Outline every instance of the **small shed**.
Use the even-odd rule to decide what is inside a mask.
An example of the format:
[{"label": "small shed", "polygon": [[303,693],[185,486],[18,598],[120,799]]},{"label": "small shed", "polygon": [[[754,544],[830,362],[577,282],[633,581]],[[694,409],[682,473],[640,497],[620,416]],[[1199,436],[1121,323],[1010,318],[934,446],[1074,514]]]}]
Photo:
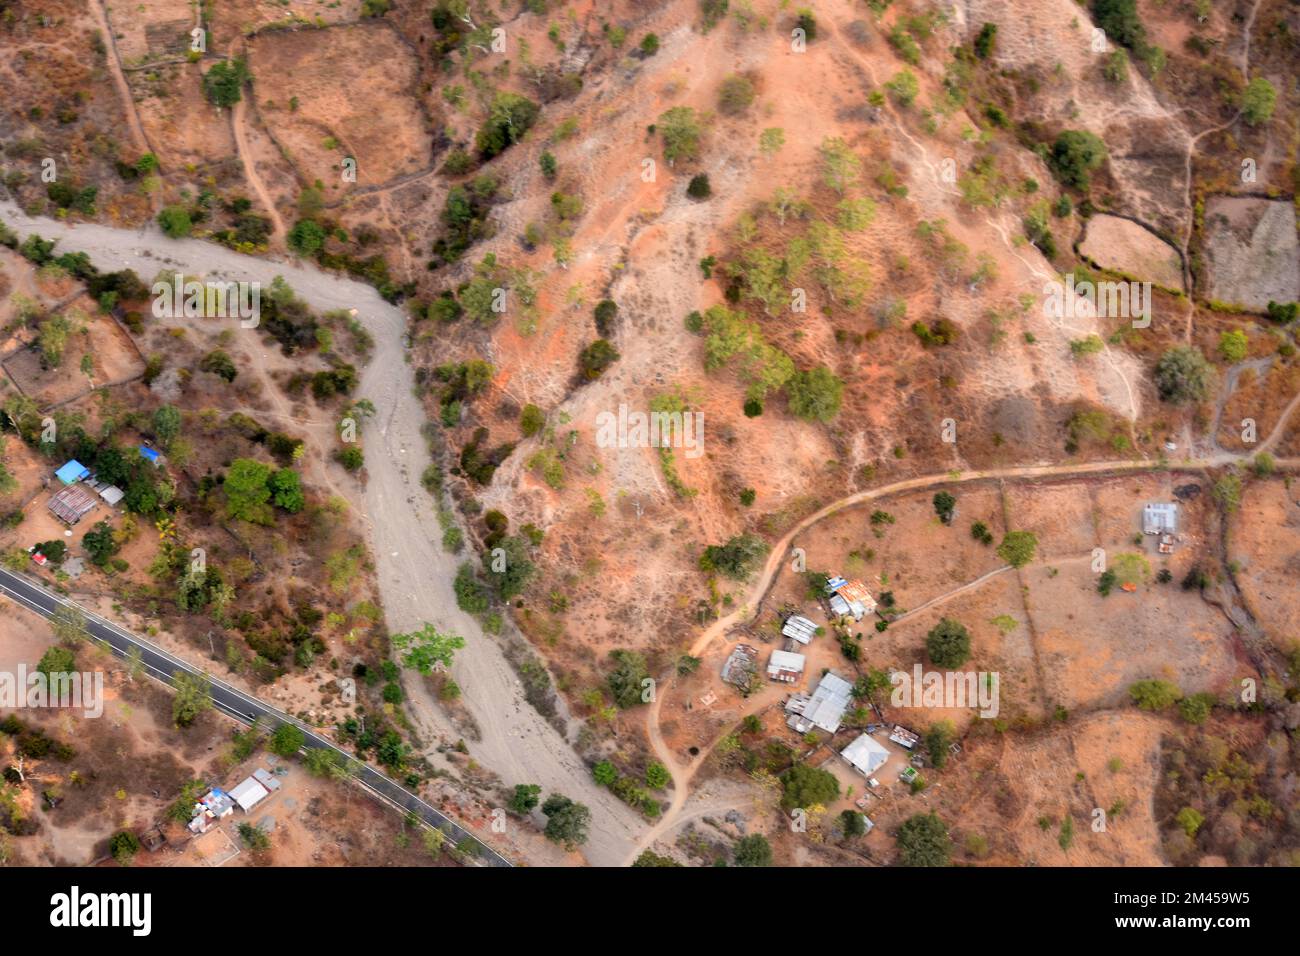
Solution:
[{"label": "small shed", "polygon": [[73,458],[56,470],[55,475],[65,486],[70,486],[90,475],[89,469]]},{"label": "small shed", "polygon": [[747,688],[757,668],[758,651],[753,646],[741,643],[733,650],[724,663],[721,672],[721,679],[725,682],[742,689]]},{"label": "small shed", "polygon": [[772,650],[767,666],[767,675],[769,679],[790,683],[796,682],[803,676],[806,660],[803,654],[789,652],[781,650]]},{"label": "small shed", "polygon": [[124,492],[116,486],[112,485],[108,485],[98,490],[100,497],[110,506],[115,506],[124,498]]},{"label": "small shed", "polygon": [[1176,503],[1155,502],[1144,505],[1143,512],[1143,533],[1150,535],[1177,534],[1177,507]]},{"label": "small shed", "polygon": [[268,792],[274,792],[280,789],[281,783],[274,775],[264,768],[257,768],[253,774],[253,778],[263,785]]},{"label": "small shed", "polygon": [[782,630],[783,635],[805,645],[809,644],[816,633],[818,626],[811,620],[800,615],[791,615],[784,623]]},{"label": "small shed", "polygon": [[161,465],[161,457],[160,453],[153,449],[143,445],[137,447],[141,456],[156,466]]}]

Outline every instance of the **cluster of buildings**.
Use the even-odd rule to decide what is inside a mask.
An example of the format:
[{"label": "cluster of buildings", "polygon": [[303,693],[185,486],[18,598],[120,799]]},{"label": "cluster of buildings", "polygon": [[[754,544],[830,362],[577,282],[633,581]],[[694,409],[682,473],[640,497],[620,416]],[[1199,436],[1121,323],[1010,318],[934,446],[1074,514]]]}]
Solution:
[{"label": "cluster of buildings", "polygon": [[[771,650],[766,665],[766,676],[769,680],[791,684],[797,683],[804,677],[807,657],[799,650],[809,645],[824,629],[802,614],[790,614],[783,623],[781,633],[785,640],[783,648]],[[850,617],[857,621],[874,612],[878,605],[862,581],[848,581],[841,577],[832,577],[827,580],[826,596],[832,617]],[[747,692],[753,689],[755,678],[758,673],[759,650],[750,644],[740,643],[724,663],[721,674],[722,680]]]},{"label": "cluster of buildings", "polygon": [[1142,517],[1142,528],[1144,534],[1158,537],[1158,551],[1162,554],[1172,554],[1177,537],[1178,507],[1176,503],[1162,502],[1154,502],[1144,505]]},{"label": "cluster of buildings", "polygon": [[281,788],[281,784],[274,774],[263,768],[259,768],[228,792],[214,786],[192,807],[192,818],[187,828],[195,834],[206,834],[223,819],[233,814],[235,807],[239,807],[246,815]]},{"label": "cluster of buildings", "polygon": [[[122,501],[125,493],[115,485],[98,480],[92,471],[75,459],[71,459],[55,471],[55,477],[62,487],[52,495],[47,503],[47,509],[68,526],[76,525],[80,520],[93,511],[101,500],[111,508]],[[139,454],[156,466],[161,465],[161,457],[155,449],[142,445],[138,447]]]},{"label": "cluster of buildings", "polygon": [[[853,683],[828,669],[809,692],[793,691],[783,704],[787,727],[801,736],[817,730],[834,736],[841,728],[845,715],[854,704]],[[769,651],[764,671],[768,680],[792,685],[801,684],[808,668],[804,651],[825,629],[802,613],[790,613],[781,624],[782,646]],[[875,736],[889,728],[884,724],[870,724],[840,751],[840,757],[867,780],[869,793],[880,785],[876,775],[896,753]],[[875,613],[878,604],[863,582],[835,576],[827,578],[824,594],[825,606],[829,620],[851,619],[855,622]],[[734,648],[722,666],[722,679],[748,693],[754,689],[762,671],[759,648],[743,641]],[[920,741],[919,734],[896,724],[888,734],[889,741],[912,755],[899,777],[910,784],[922,759],[916,749]],[[860,810],[866,808],[866,797],[856,802]],[[871,819],[863,816],[868,831],[873,827]]]}]

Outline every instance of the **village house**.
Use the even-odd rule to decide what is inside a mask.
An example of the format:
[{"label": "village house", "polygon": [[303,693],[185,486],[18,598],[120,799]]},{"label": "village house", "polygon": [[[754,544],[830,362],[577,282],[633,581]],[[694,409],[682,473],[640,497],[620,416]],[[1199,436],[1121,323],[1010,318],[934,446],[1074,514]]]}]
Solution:
[{"label": "village house", "polygon": [[867,615],[875,612],[877,603],[861,580],[848,581],[841,577],[830,577],[827,582],[826,589],[831,610],[836,617],[851,617],[857,622]]},{"label": "village house", "polygon": [[866,778],[870,779],[873,774],[889,760],[890,751],[869,735],[864,733],[842,750],[840,756]]},{"label": "village house", "polygon": [[808,645],[818,630],[818,625],[809,619],[800,615],[791,615],[785,622],[782,629],[782,635],[804,645]]},{"label": "village house", "polygon": [[815,727],[832,734],[838,730],[844,713],[848,708],[852,694],[852,684],[832,672],[827,672],[811,696],[802,694],[793,694],[785,705],[788,726],[800,734],[807,733]]},{"label": "village house", "polygon": [[769,679],[789,683],[794,683],[801,679],[804,672],[806,659],[804,655],[781,650],[772,650],[767,667],[767,675]]}]

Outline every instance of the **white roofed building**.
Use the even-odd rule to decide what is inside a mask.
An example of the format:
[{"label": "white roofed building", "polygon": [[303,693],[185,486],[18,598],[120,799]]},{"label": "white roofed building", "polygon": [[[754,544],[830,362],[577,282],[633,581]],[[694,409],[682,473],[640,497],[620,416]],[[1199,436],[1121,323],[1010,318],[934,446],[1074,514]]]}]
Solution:
[{"label": "white roofed building", "polygon": [[890,751],[865,732],[841,751],[842,758],[868,778],[887,762],[890,756]]}]

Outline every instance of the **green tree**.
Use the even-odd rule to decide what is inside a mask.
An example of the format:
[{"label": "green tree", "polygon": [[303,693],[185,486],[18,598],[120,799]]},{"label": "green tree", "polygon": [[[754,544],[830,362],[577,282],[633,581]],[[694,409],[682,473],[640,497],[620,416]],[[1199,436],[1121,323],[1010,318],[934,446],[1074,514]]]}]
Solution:
[{"label": "green tree", "polygon": [[773,859],[772,849],[766,837],[761,834],[752,834],[739,839],[733,849],[733,860],[736,866],[745,867],[768,867],[772,865]]},{"label": "green tree", "polygon": [[1190,807],[1184,807],[1175,817],[1175,822],[1186,834],[1190,838],[1195,838],[1205,819],[1201,813]]},{"label": "green tree", "polygon": [[547,838],[571,851],[587,841],[591,815],[587,807],[561,794],[555,793],[548,797],[542,806],[542,811],[548,818],[544,833]]},{"label": "green tree", "polygon": [[826,806],[839,797],[839,786],[835,776],[828,771],[801,763],[797,763],[778,777],[783,787],[783,794],[781,804],[784,809],[807,808],[816,805]]},{"label": "green tree", "polygon": [[916,867],[940,867],[949,866],[952,848],[952,843],[946,827],[934,811],[927,814],[918,814],[911,817],[901,825],[896,835],[900,865]]},{"label": "green tree", "polygon": [[645,681],[649,679],[649,674],[644,657],[637,652],[620,649],[611,652],[610,657],[616,665],[607,677],[607,683],[616,706],[625,709],[648,702],[644,699]]},{"label": "green tree", "polygon": [[179,436],[182,425],[181,411],[171,404],[164,404],[155,410],[152,417],[152,424],[154,436],[164,448],[169,448],[174,440]]},{"label": "green tree", "polygon": [[287,236],[288,245],[301,256],[308,257],[313,256],[323,247],[326,236],[325,230],[316,222],[309,218],[298,219]]},{"label": "green tree", "polygon": [[1217,701],[1214,695],[1206,692],[1200,692],[1185,697],[1178,702],[1178,709],[1181,717],[1188,722],[1197,725],[1203,724],[1209,717]]},{"label": "green tree", "polygon": [[997,549],[997,554],[1010,565],[1017,568],[1023,567],[1034,559],[1037,543],[1036,536],[1030,531],[1008,531]]},{"label": "green tree", "polygon": [[270,524],[273,520],[273,514],[268,503],[273,495],[269,482],[272,469],[267,465],[253,459],[240,458],[233,461],[226,475],[223,485],[229,517],[257,524]]},{"label": "green tree", "polygon": [[189,727],[200,714],[212,707],[210,682],[205,675],[193,675],[187,672],[178,670],[173,673],[174,698],[173,703],[173,717],[176,724],[181,727]]},{"label": "green tree", "polygon": [[48,648],[37,665],[37,670],[48,677],[57,674],[70,674],[74,672],[75,666],[75,654],[71,649],[58,645]]},{"label": "green tree", "polygon": [[699,561],[700,568],[707,572],[716,572],[734,580],[741,581],[747,580],[755,570],[754,564],[768,552],[768,545],[759,536],[747,532],[729,539],[724,545],[706,547]]},{"label": "green tree", "polygon": [[488,580],[495,588],[502,601],[507,601],[523,593],[528,583],[535,575],[536,567],[528,555],[528,547],[524,540],[515,536],[507,536],[483,556],[484,569]]},{"label": "green tree", "polygon": [[661,762],[653,761],[646,766],[645,778],[647,786],[653,789],[664,789],[671,781],[671,775],[665,766]]},{"label": "green tree", "polygon": [[286,722],[279,725],[272,736],[268,745],[270,750],[282,757],[289,758],[294,756],[302,749],[306,742],[306,736],[296,725]]},{"label": "green tree", "polygon": [[514,788],[509,805],[510,810],[519,815],[525,815],[538,806],[541,790],[541,786],[530,784],[518,784]]},{"label": "green tree", "polygon": [[449,633],[445,634],[440,632],[430,623],[425,623],[419,631],[393,635],[391,639],[393,646],[402,651],[401,662],[403,666],[417,670],[421,674],[427,675],[432,674],[435,662],[450,668],[455,651],[464,647],[466,643],[462,637]]},{"label": "green tree", "polygon": [[664,156],[672,166],[678,159],[692,160],[698,157],[702,132],[699,120],[694,109],[682,106],[672,108],[661,114],[655,129],[662,135],[664,142]]},{"label": "green tree", "polygon": [[844,384],[826,366],[819,366],[813,369],[796,373],[786,384],[788,402],[791,413],[805,420],[829,423],[838,415],[841,406]]},{"label": "green tree", "polygon": [[174,239],[183,238],[189,236],[193,226],[189,212],[184,206],[176,205],[171,205],[163,208],[158,215],[158,222],[164,233],[169,237]]},{"label": "green tree", "polygon": [[841,827],[846,839],[854,839],[865,834],[866,830],[865,820],[860,812],[852,809],[846,809],[840,813]]},{"label": "green tree", "polygon": [[1092,132],[1076,130],[1066,130],[1061,132],[1051,146],[1048,157],[1049,164],[1062,183],[1086,192],[1090,184],[1090,172],[1101,166],[1107,155],[1105,143]]},{"label": "green tree", "polygon": [[607,368],[620,358],[620,354],[608,340],[602,338],[596,340],[584,348],[579,355],[579,362],[583,378],[589,381],[599,378]]},{"label": "green tree", "polygon": [[248,73],[245,62],[241,57],[216,63],[203,77],[204,92],[210,102],[219,107],[231,107],[241,99],[241,88],[248,78]]},{"label": "green tree", "polygon": [[974,42],[974,51],[979,59],[988,59],[994,51],[997,33],[997,25],[993,23],[984,23]]},{"label": "green tree", "polygon": [[951,524],[955,512],[956,498],[948,492],[940,491],[933,496],[932,503],[936,513],[944,524]]},{"label": "green tree", "polygon": [[540,113],[538,104],[518,94],[504,91],[496,94],[489,110],[489,114],[476,136],[476,148],[482,160],[489,160],[520,140],[535,123]]},{"label": "green tree", "polygon": [[617,769],[610,761],[602,761],[593,766],[593,777],[596,783],[608,787],[614,784],[619,776]]},{"label": "green tree", "polygon": [[73,646],[90,639],[90,635],[84,614],[78,608],[60,603],[55,609],[50,618],[50,624],[56,638],[63,643],[68,645]]},{"label": "green tree", "polygon": [[545,424],[545,413],[537,406],[533,404],[526,404],[521,411],[520,418],[521,431],[524,437],[530,437],[540,432]]},{"label": "green tree", "polygon": [[1277,92],[1268,80],[1261,77],[1257,77],[1249,82],[1242,93],[1241,106],[1243,117],[1249,126],[1258,126],[1269,121],[1274,113]]},{"label": "green tree", "polygon": [[949,720],[940,720],[931,725],[926,734],[925,741],[932,765],[937,769],[942,769],[946,763],[949,755],[949,749],[955,738],[955,728]]},{"label": "green tree", "polygon": [[296,513],[301,511],[305,505],[305,496],[302,488],[299,474],[291,468],[283,468],[275,471],[270,475],[268,482],[273,504],[291,513]]},{"label": "green tree", "polygon": [[970,634],[966,627],[954,619],[944,617],[927,633],[926,646],[929,660],[936,666],[952,669],[959,667],[969,659],[971,647]]},{"label": "green tree", "polygon": [[130,866],[134,857],[143,846],[133,832],[126,830],[119,830],[110,838],[109,849],[112,856],[121,866]]}]

